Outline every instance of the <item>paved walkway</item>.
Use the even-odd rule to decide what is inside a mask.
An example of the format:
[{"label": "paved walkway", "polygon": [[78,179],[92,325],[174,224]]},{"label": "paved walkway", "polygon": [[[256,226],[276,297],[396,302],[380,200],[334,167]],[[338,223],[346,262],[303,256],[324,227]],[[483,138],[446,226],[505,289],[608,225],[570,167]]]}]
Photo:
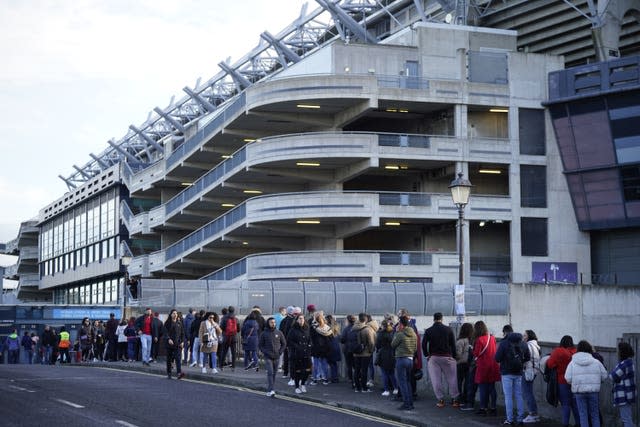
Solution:
[{"label": "paved walkway", "polygon": [[[377,384],[373,393],[355,393],[347,383],[307,385],[307,393],[299,395],[294,392],[294,387],[288,386],[287,379],[282,378],[282,374],[278,373],[275,388],[277,395],[284,395],[361,412],[410,425],[436,427],[479,426],[500,426],[505,419],[504,408],[498,408],[498,416],[479,416],[470,411],[461,411],[448,405],[444,408],[437,408],[435,399],[423,391],[419,391],[419,397],[414,403],[415,409],[411,411],[402,411],[397,409],[402,402],[393,401],[390,397],[381,396],[382,390]],[[200,368],[182,368],[188,378],[266,391],[266,373],[265,369],[245,371],[240,363],[233,373],[228,367],[218,374],[203,374]],[[156,363],[152,363],[150,367],[145,367],[139,362],[130,363],[122,362],[99,362],[83,364],[85,366],[98,366],[118,369],[151,372],[165,376],[167,371],[163,359]],[[551,420],[543,420],[538,423],[528,425],[549,427],[562,426],[558,422]]]}]

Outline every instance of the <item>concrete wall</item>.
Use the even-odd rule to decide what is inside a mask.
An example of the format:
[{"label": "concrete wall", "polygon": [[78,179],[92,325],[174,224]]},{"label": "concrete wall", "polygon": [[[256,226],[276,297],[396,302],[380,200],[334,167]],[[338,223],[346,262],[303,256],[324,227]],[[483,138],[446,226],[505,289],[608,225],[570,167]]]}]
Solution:
[{"label": "concrete wall", "polygon": [[533,329],[540,340],[558,342],[563,335],[571,335],[576,342],[581,339],[585,339],[595,345],[612,347],[616,345],[616,339],[624,333],[640,332],[640,287],[635,287],[576,285],[538,285],[512,284],[510,288],[511,314],[511,322],[515,330]]}]

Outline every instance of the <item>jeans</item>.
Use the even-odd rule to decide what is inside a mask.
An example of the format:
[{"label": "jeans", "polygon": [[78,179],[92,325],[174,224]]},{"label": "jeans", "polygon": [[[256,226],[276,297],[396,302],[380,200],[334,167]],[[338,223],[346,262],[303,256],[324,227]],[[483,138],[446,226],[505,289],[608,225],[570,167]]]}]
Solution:
[{"label": "jeans", "polygon": [[396,373],[399,390],[403,400],[403,407],[408,408],[413,408],[413,396],[410,384],[410,379],[413,375],[413,360],[409,357],[398,357],[396,360]]},{"label": "jeans", "polygon": [[385,391],[393,391],[394,389],[398,389],[398,385],[396,379],[393,368],[391,371],[384,370],[381,366],[380,370],[381,376],[383,380],[384,390]]},{"label": "jeans", "polygon": [[533,390],[534,381],[526,381],[523,373],[522,380],[522,387],[523,397],[527,405],[528,410],[530,414],[537,414],[538,412],[537,404]]},{"label": "jeans", "polygon": [[517,416],[516,421],[521,422],[524,418],[524,405],[522,391],[522,374],[513,375],[509,374],[502,374],[502,384],[504,395],[506,414],[507,421],[513,421],[513,410],[514,394],[517,410]]},{"label": "jeans", "polygon": [[354,368],[355,370],[354,375],[355,389],[360,391],[367,390],[367,374],[369,363],[371,359],[371,356],[361,356],[357,357],[354,357]]},{"label": "jeans", "polygon": [[469,369],[469,364],[465,362],[457,364],[457,371],[456,369],[457,377],[457,382],[459,394],[459,399],[460,403],[466,403],[469,390],[469,383],[468,379]]},{"label": "jeans", "polygon": [[338,382],[339,378],[338,363],[337,361],[329,361],[328,364],[329,365],[330,379],[333,382]]},{"label": "jeans", "polygon": [[42,364],[51,364],[51,361],[52,349],[51,345],[45,345],[47,346],[43,346],[43,351]]},{"label": "jeans", "polygon": [[574,395],[580,419],[580,425],[583,426],[600,427],[599,414],[599,392],[592,392],[590,393],[575,393]]},{"label": "jeans", "polygon": [[257,351],[253,350],[245,350],[244,353],[244,368],[248,367],[250,363],[253,363],[257,368],[258,364],[258,360]]},{"label": "jeans", "polygon": [[[496,407],[497,393],[495,387],[495,382],[489,383],[482,383],[478,384],[479,391],[480,397],[480,408],[483,409],[488,409],[486,408],[495,409]],[[486,405],[489,403],[489,406]]]},{"label": "jeans", "polygon": [[448,385],[448,392],[450,397],[454,399],[458,398],[459,394],[457,382],[456,367],[456,360],[450,356],[439,356],[433,355],[428,358],[428,362],[427,366],[430,380],[432,384],[435,395],[438,400],[443,399],[445,395],[443,376]]},{"label": "jeans", "polygon": [[127,352],[128,360],[132,361],[135,360],[136,356],[136,340],[134,339],[129,339],[127,342]]},{"label": "jeans", "polygon": [[142,349],[142,361],[148,363],[150,359],[151,349],[152,340],[152,336],[144,334],[140,336],[140,338]]},{"label": "jeans", "polygon": [[571,413],[572,411],[574,416],[574,420],[577,424],[579,421],[579,415],[577,409],[575,400],[572,392],[571,391],[571,386],[568,384],[558,383],[558,397],[561,404],[562,410],[562,419],[563,425],[569,425],[569,422]]},{"label": "jeans", "polygon": [[312,360],[313,367],[312,368],[312,379],[314,380],[329,379],[328,370],[328,363],[326,358],[320,357],[313,357]]},{"label": "jeans", "polygon": [[264,360],[267,373],[267,379],[268,383],[267,387],[267,391],[273,391],[274,389],[275,379],[279,361],[279,359],[270,359],[265,357],[265,360]]},{"label": "jeans", "polygon": [[191,362],[194,363],[201,362],[200,355],[200,343],[199,338],[197,335],[193,340],[193,345],[191,355]]},{"label": "jeans", "polygon": [[623,427],[634,427],[634,425],[632,417],[632,407],[629,403],[618,407],[619,412],[621,421],[622,421]]},{"label": "jeans", "polygon": [[207,364],[208,364],[211,369],[217,368],[217,352],[206,353],[202,352],[201,352],[201,363],[205,368]]}]

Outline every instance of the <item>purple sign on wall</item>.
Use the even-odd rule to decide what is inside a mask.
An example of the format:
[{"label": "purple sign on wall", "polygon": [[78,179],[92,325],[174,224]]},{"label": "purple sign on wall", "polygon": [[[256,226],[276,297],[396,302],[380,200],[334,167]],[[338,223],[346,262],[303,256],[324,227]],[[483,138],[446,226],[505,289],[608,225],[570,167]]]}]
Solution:
[{"label": "purple sign on wall", "polygon": [[532,262],[532,282],[537,283],[560,283],[577,284],[577,263],[573,262]]}]

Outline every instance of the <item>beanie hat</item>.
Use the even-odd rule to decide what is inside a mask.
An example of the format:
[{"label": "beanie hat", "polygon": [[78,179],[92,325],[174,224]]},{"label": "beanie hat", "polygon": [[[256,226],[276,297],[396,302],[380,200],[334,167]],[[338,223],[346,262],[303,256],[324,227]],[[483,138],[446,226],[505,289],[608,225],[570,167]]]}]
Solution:
[{"label": "beanie hat", "polygon": [[291,315],[292,314],[293,314],[294,307],[292,306],[288,306],[286,309],[287,314]]},{"label": "beanie hat", "polygon": [[315,311],[316,309],[315,305],[313,304],[309,304],[307,307],[307,311]]}]

